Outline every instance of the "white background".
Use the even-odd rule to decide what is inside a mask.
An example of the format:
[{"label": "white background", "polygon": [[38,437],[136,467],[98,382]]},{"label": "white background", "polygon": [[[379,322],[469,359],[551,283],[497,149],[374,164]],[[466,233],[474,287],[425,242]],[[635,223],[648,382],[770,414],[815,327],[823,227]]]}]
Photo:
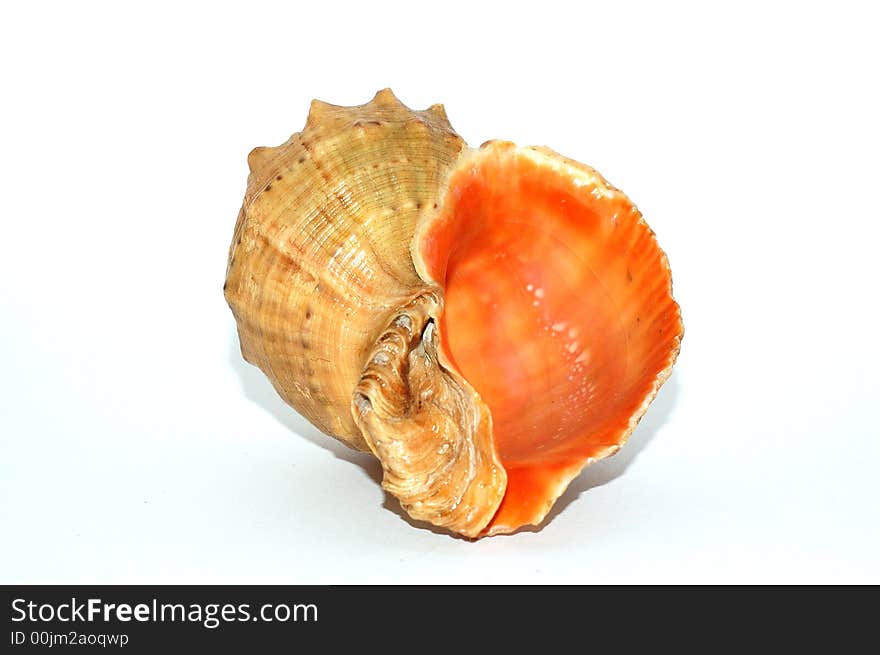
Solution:
[{"label": "white background", "polygon": [[[553,3],[242,3],[235,8],[217,3],[6,3],[0,17],[2,223],[0,261],[0,583],[659,582],[880,582],[878,281],[880,151],[877,19],[863,3],[692,3]],[[303,126],[312,97],[340,104],[361,104],[386,85],[414,109],[443,101],[454,126],[472,146],[494,137],[550,147],[596,167],[637,203],[669,256],[687,331],[676,371],[621,454],[582,473],[540,530],[471,542],[410,524],[379,486],[377,464],[320,434],[279,400],[261,373],[240,359],[234,321],[221,295],[227,251],[245,186],[247,152],[256,145],[277,145]]]}]

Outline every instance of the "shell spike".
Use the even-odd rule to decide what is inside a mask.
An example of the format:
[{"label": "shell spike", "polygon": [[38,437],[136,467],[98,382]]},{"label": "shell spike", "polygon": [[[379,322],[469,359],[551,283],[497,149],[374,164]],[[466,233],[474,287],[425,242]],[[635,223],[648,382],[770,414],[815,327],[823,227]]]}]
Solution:
[{"label": "shell spike", "polygon": [[383,106],[393,106],[404,107],[403,103],[398,99],[390,88],[386,87],[386,88],[379,90],[375,95],[370,104],[373,104]]},{"label": "shell spike", "polygon": [[252,173],[264,168],[271,159],[274,148],[261,146],[253,148],[248,155],[247,159],[249,168]]},{"label": "shell spike", "polygon": [[429,114],[437,120],[443,121],[448,124],[449,120],[444,107],[443,103],[435,103],[426,110],[428,114]]},{"label": "shell spike", "polygon": [[311,102],[306,124],[308,126],[314,125],[327,120],[332,116],[334,109],[338,109],[338,107],[334,105],[314,98]]},{"label": "shell spike", "polygon": [[434,125],[446,130],[453,131],[451,124],[447,116],[444,106],[439,103],[435,103],[423,111],[417,112],[427,121]]}]

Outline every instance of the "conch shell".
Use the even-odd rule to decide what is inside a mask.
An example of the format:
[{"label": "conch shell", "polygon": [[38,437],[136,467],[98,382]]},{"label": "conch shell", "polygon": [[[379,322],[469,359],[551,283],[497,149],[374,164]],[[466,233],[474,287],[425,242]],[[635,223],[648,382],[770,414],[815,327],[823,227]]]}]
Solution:
[{"label": "conch shell", "polygon": [[313,100],[305,128],[279,147],[252,150],[247,190],[232,239],[224,294],[237,322],[243,358],[262,369],[283,399],[324,432],[379,458],[384,472],[383,485],[413,517],[470,537],[511,532],[524,525],[539,524],[569,483],[587,465],[619,450],[668,376],[678,353],[683,330],[666,257],[636,207],[593,169],[546,149],[493,141],[471,150],[452,128],[441,105],[413,112],[386,88],[365,105],[344,108]]}]

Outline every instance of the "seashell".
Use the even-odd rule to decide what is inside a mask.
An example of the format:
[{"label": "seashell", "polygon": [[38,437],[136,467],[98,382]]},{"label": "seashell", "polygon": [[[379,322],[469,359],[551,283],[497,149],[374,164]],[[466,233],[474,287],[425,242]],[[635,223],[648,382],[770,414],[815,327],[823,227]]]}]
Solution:
[{"label": "seashell", "polygon": [[512,532],[523,526],[540,524],[557,498],[586,465],[616,452],[626,441],[673,367],[683,333],[679,308],[673,298],[668,260],[634,204],[593,169],[542,147],[519,147],[507,141],[490,141],[473,150],[453,130],[440,104],[423,111],[409,110],[386,88],[364,106],[344,107],[313,101],[305,128],[279,147],[254,149],[249,156],[250,176],[229,254],[225,295],[237,322],[243,358],[262,369],[283,399],[321,430],[381,460],[384,486],[413,517],[470,537]]}]

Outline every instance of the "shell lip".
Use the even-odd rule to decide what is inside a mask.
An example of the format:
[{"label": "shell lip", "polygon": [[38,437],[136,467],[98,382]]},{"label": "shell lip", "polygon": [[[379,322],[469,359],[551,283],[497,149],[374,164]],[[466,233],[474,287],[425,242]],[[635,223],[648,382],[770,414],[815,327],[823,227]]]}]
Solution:
[{"label": "shell lip", "polygon": [[[593,168],[567,158],[546,147],[521,147],[509,141],[490,141],[463,154],[443,193],[444,201],[437,213],[424,216],[417,226],[412,246],[414,265],[422,278],[444,290],[446,312],[438,317],[446,359],[474,389],[477,396],[487,403],[494,418],[493,439],[509,481],[501,505],[480,536],[515,532],[525,525],[540,525],[559,496],[587,465],[616,453],[627,440],[670,373],[678,355],[683,334],[680,309],[672,294],[672,281],[667,258],[635,205]],[[515,186],[528,186],[527,171],[537,170],[560,189],[562,203],[578,199],[587,209],[584,229],[619,247],[626,260],[625,277],[615,282],[606,302],[610,331],[620,333],[619,344],[606,345],[608,357],[619,351],[623,362],[616,374],[619,382],[608,381],[604,399],[606,417],[600,423],[586,421],[580,437],[577,429],[570,430],[566,448],[557,448],[555,454],[521,457],[522,448],[503,433],[511,431],[510,408],[523,399],[509,399],[480,368],[501,360],[500,370],[510,370],[505,354],[487,356],[484,342],[478,350],[468,345],[492,317],[488,304],[479,304],[491,262],[485,252],[480,266],[452,261],[468,248],[461,239],[479,241],[484,232],[468,226],[489,216],[491,211],[475,210],[470,218],[456,218],[457,207],[468,207],[472,187],[484,167],[492,180],[504,180]],[[631,306],[660,331],[658,337],[627,335],[618,324]],[[648,277],[643,289],[625,307],[619,303],[633,294],[626,287],[634,275]],[[550,411],[543,415],[547,429],[574,416],[555,416]],[[634,256],[629,254],[630,245],[619,234],[618,223],[632,232]],[[470,311],[455,310],[455,294],[465,293]],[[573,363],[588,359],[580,343],[569,342],[569,352],[581,355]],[[523,285],[541,297],[554,291],[530,283]],[[613,261],[604,264],[610,276],[620,262]],[[496,189],[485,194],[490,199],[506,195]],[[520,333],[508,326],[499,333]],[[521,351],[522,340],[508,349]],[[480,320],[468,320],[467,313],[479,315]],[[538,449],[547,446],[537,439],[533,442]],[[590,316],[580,316],[588,329]],[[470,274],[474,281],[457,282]],[[462,319],[468,328],[455,328]],[[634,372],[644,364],[646,373]],[[555,330],[556,322],[543,325]],[[512,205],[508,214],[520,211]],[[499,173],[506,165],[509,175]],[[473,228],[478,236],[466,234]],[[623,393],[625,401],[614,400]],[[498,249],[489,255],[498,258]],[[499,283],[497,289],[509,289]]]}]

